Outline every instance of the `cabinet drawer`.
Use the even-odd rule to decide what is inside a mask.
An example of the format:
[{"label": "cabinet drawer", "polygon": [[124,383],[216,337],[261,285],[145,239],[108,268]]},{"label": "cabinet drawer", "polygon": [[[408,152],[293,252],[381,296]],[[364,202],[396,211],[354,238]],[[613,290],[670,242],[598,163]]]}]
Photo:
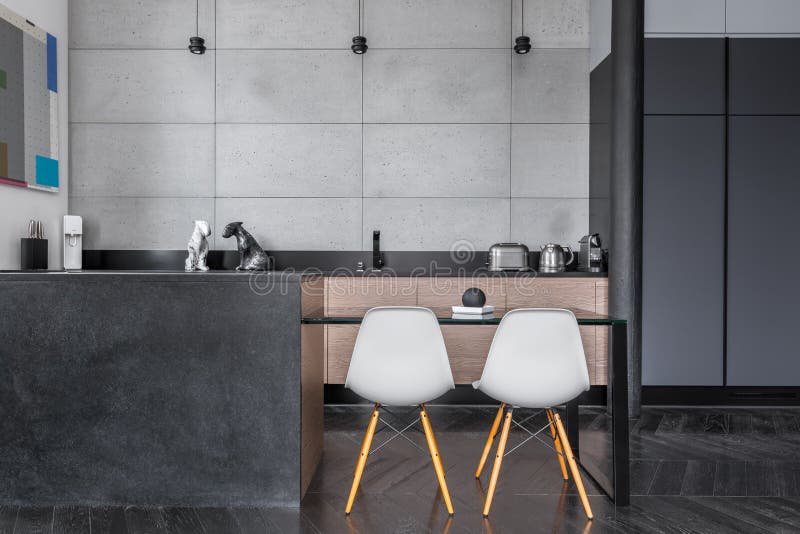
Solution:
[{"label": "cabinet drawer", "polygon": [[507,305],[509,309],[532,307],[548,307],[569,309],[573,311],[582,310],[595,312],[595,280],[589,279],[551,279],[529,278],[514,278],[507,280]]},{"label": "cabinet drawer", "polygon": [[353,349],[358,332],[359,325],[327,325],[327,383],[332,384],[344,384],[352,355]]},{"label": "cabinet drawer", "polygon": [[470,384],[481,376],[492,340],[497,327],[493,325],[445,325],[441,327],[455,383],[460,384]]},{"label": "cabinet drawer", "polygon": [[334,317],[351,316],[362,316],[371,308],[379,306],[417,306],[417,279],[383,276],[343,277],[327,277],[326,282],[326,315]]},{"label": "cabinet drawer", "polygon": [[486,295],[486,304],[495,306],[495,315],[502,315],[506,310],[506,281],[500,277],[466,278],[446,277],[448,278],[423,278],[419,280],[417,292],[418,296],[418,305],[432,309],[438,317],[449,317],[452,312],[451,305],[462,305],[461,297],[466,289],[476,287],[482,290]]}]

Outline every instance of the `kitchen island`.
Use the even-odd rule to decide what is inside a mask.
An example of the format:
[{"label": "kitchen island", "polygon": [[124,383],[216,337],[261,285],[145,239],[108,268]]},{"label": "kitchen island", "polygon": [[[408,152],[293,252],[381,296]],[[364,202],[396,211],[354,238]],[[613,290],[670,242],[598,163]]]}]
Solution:
[{"label": "kitchen island", "polygon": [[276,272],[258,275],[258,288],[250,275],[242,273],[124,272],[0,273],[0,470],[0,504],[38,504],[55,503],[220,506],[298,506],[322,453],[323,354],[312,345],[322,342],[321,327],[301,331],[300,318],[314,309],[313,293],[300,287],[314,281],[300,275]]},{"label": "kitchen island", "polygon": [[[0,272],[0,362],[0,478],[0,504],[64,503],[217,506],[299,506],[322,454],[324,387],[341,388],[359,325],[329,319],[359,316],[371,307],[385,305],[425,306],[445,317],[467,287],[480,287],[499,315],[518,307],[566,307],[580,314],[607,314],[607,279],[595,272],[542,277],[534,273],[473,273],[465,276],[399,275],[388,271],[357,274],[272,272],[268,273],[150,271]],[[442,325],[456,383],[467,384],[479,377],[496,325]],[[608,378],[608,325],[585,325],[580,327],[592,383],[604,389]]]}]

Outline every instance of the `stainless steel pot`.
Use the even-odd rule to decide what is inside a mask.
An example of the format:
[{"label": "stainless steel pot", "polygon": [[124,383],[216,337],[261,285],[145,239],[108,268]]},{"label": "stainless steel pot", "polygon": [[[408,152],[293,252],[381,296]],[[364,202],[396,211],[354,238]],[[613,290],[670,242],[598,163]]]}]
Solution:
[{"label": "stainless steel pot", "polygon": [[539,272],[562,272],[566,270],[566,265],[574,260],[574,254],[569,246],[563,247],[557,244],[550,243],[541,247],[539,266]]}]

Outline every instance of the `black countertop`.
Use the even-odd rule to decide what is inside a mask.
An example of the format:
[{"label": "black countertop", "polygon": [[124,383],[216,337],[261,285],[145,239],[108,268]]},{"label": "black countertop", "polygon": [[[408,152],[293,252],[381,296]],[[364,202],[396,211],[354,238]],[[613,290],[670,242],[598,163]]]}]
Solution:
[{"label": "black countertop", "polygon": [[[585,272],[573,270],[560,273],[541,273],[534,270],[525,272],[493,272],[486,269],[487,251],[473,251],[461,256],[458,252],[442,251],[381,251],[384,265],[380,272],[372,271],[372,253],[368,251],[281,251],[269,250],[269,254],[274,258],[278,272],[317,273],[325,275],[442,277],[453,276],[500,276],[585,277],[602,278],[607,277],[607,272]],[[160,271],[181,272],[187,254],[185,250],[90,250],[83,253],[83,267],[88,270],[137,271]],[[231,250],[211,250],[208,257],[208,264],[214,272],[232,272],[239,262],[238,252]],[[538,265],[538,251],[532,251],[528,263],[532,266]],[[364,271],[358,270],[360,263]]]},{"label": "black countertop", "polygon": [[138,270],[92,269],[77,271],[36,270],[32,271],[0,271],[0,281],[42,280],[47,278],[68,279],[79,278],[84,280],[107,278],[111,276],[119,276],[131,278],[186,281],[193,277],[207,281],[245,281],[252,277],[267,277],[285,281],[299,281],[304,277],[313,276],[392,277],[409,277],[430,278],[434,277],[507,278],[607,278],[607,272],[593,272],[571,271],[556,273],[545,273],[534,271],[509,271],[497,272],[484,269],[475,271],[448,271],[434,272],[426,271],[422,268],[411,272],[397,272],[389,268],[378,271],[371,270],[357,271],[344,269],[324,271],[315,269],[296,271],[291,269],[271,271],[254,271],[212,270],[205,272],[187,272],[179,270]]}]

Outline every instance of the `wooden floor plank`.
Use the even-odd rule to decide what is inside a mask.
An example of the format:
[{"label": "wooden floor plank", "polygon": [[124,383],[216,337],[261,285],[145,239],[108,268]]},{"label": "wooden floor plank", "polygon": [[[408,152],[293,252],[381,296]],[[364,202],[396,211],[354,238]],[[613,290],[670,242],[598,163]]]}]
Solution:
[{"label": "wooden floor plank", "polygon": [[129,534],[166,534],[167,530],[162,511],[160,508],[131,506],[125,508],[124,512]]},{"label": "wooden floor plank", "polygon": [[0,534],[13,534],[14,526],[17,518],[18,508],[17,506],[0,506]]},{"label": "wooden floor plank", "polygon": [[716,468],[714,487],[714,496],[747,496],[746,471],[746,462],[718,462]]},{"label": "wooden floor plank", "polygon": [[206,531],[198,516],[195,508],[187,507],[165,507],[162,511],[164,521],[166,529],[169,534],[202,534],[208,531]]},{"label": "wooden floor plank", "polygon": [[53,534],[70,534],[78,532],[90,533],[90,511],[89,507],[77,506],[58,506],[54,508],[52,530]]},{"label": "wooden floor plank", "polygon": [[689,460],[687,464],[685,473],[679,494],[686,496],[712,496],[714,491],[714,483],[716,472],[716,462],[710,461]]},{"label": "wooden floor plank", "polygon": [[52,531],[53,517],[54,510],[52,506],[45,506],[43,507],[21,507],[18,512],[14,529],[14,534],[38,534],[49,533]]},{"label": "wooden floor plank", "polygon": [[202,528],[201,532],[210,534],[220,532],[235,534],[241,532],[238,524],[228,508],[197,508],[195,510]]},{"label": "wooden floor plank", "polygon": [[123,507],[93,507],[90,511],[91,534],[128,534],[127,522],[125,516],[125,512]]},{"label": "wooden floor plank", "polygon": [[687,461],[664,461],[660,462],[648,492],[649,495],[679,495],[681,490],[687,465]]}]

